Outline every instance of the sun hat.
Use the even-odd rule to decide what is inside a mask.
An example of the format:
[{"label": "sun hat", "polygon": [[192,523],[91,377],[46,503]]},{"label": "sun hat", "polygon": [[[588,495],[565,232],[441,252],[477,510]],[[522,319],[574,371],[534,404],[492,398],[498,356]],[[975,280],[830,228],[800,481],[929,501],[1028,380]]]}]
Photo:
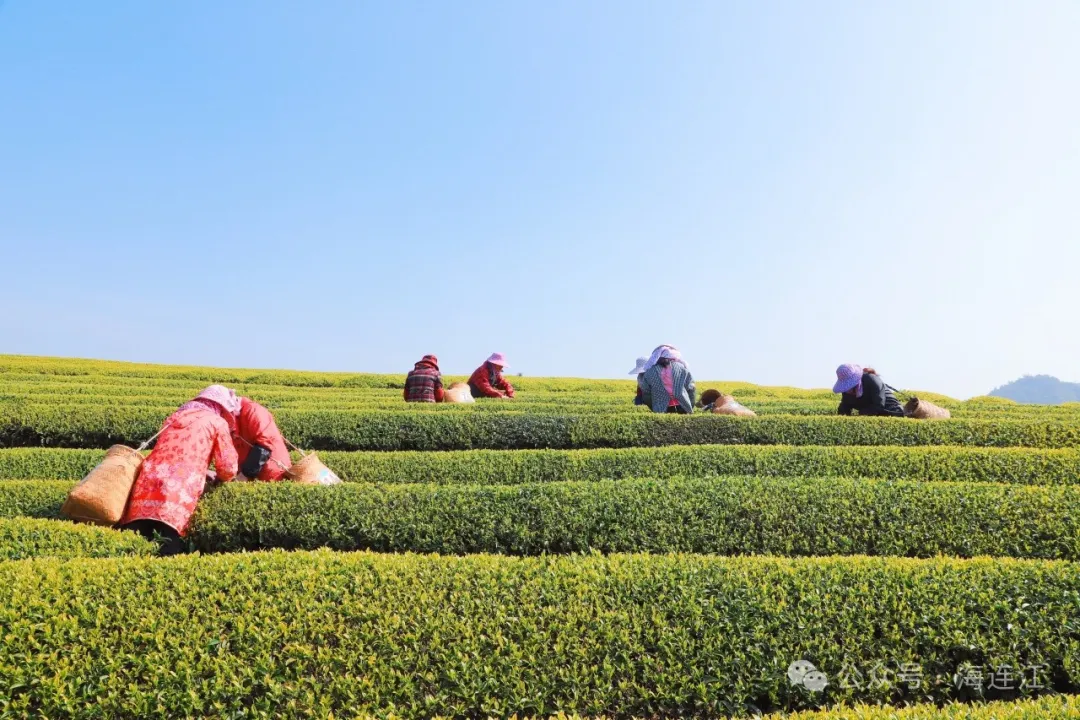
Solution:
[{"label": "sun hat", "polygon": [[489,357],[486,362],[503,368],[508,367],[504,353],[496,352]]},{"label": "sun hat", "polygon": [[837,380],[833,387],[833,392],[838,394],[850,391],[861,384],[863,372],[862,367],[856,364],[843,364],[837,368],[836,372]]},{"label": "sun hat", "polygon": [[636,359],[636,367],[627,374],[632,375],[637,375],[645,372],[646,366],[648,362],[648,357],[640,357]]},{"label": "sun hat", "polygon": [[238,415],[241,410],[241,399],[236,395],[235,391],[222,385],[211,385],[199,393],[198,398],[215,402],[232,415]]}]

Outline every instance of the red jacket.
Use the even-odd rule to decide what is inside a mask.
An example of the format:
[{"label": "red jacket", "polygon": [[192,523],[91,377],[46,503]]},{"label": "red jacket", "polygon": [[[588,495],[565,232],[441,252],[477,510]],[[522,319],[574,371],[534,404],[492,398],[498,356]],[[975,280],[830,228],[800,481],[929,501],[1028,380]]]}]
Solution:
[{"label": "red jacket", "polygon": [[489,363],[485,363],[473,373],[468,382],[474,397],[489,397],[493,398],[514,397],[514,389],[510,383],[506,381],[501,372]]},{"label": "red jacket", "polygon": [[241,411],[237,421],[237,434],[232,438],[243,470],[244,462],[251,450],[251,445],[258,445],[269,450],[271,454],[256,478],[249,478],[264,481],[277,481],[282,479],[286,469],[291,468],[291,461],[285,441],[270,411],[261,405],[247,398],[241,398]]}]

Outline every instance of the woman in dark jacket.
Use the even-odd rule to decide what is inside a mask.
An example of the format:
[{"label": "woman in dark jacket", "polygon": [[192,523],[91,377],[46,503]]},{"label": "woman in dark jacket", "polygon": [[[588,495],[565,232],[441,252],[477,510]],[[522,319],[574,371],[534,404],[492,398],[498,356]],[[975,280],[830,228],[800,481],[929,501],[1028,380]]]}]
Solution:
[{"label": "woman in dark jacket", "polygon": [[836,372],[837,380],[832,391],[841,394],[841,402],[838,409],[839,415],[851,415],[854,410],[862,416],[877,416],[904,417],[904,412],[891,387],[887,386],[874,369],[852,364],[840,365]]}]

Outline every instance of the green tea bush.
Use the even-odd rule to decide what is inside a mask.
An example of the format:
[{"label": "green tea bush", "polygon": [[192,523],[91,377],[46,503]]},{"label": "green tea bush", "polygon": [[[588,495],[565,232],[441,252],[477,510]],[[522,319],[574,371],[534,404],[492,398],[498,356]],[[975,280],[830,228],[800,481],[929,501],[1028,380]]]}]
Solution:
[{"label": "green tea bush", "polygon": [[66,558],[98,558],[154,554],[158,548],[155,544],[132,532],[123,532],[107,528],[76,524],[61,520],[28,518],[0,518],[0,561],[45,557]]},{"label": "green tea bush", "polygon": [[[367,388],[293,388],[269,385],[238,386],[236,392],[253,398],[275,412],[283,410],[335,412],[407,412],[411,414],[515,414],[648,416],[648,409],[630,404],[629,393],[586,392],[579,394],[548,392],[523,393],[513,402],[484,401],[465,405],[428,403],[404,404],[399,390]],[[76,405],[153,410],[164,416],[198,392],[199,387],[169,388],[103,384],[85,385],[58,383],[44,386],[39,382],[5,382],[0,377],[0,402],[45,405]],[[1080,422],[1080,413],[1075,406],[1054,406],[1004,405],[954,401],[947,404],[956,419],[1069,421]],[[735,395],[760,415],[811,415],[836,416],[836,399],[769,397],[747,398]]]},{"label": "green tea bush", "polygon": [[1073,696],[1050,696],[1026,701],[984,703],[978,704],[954,703],[940,707],[930,704],[922,704],[899,708],[887,706],[860,705],[853,707],[839,707],[834,709],[777,715],[774,720],[1059,720],[1080,717],[1080,698]]},{"label": "green tea bush", "polygon": [[208,553],[278,548],[435,552],[447,554],[492,553],[515,555],[587,552],[688,552],[726,555],[769,554],[788,556],[861,555],[931,557],[940,554],[969,557],[979,555],[1080,560],[1080,487],[1045,488],[994,484],[740,478],[688,480],[634,480],[506,486],[365,485],[351,484],[328,488],[282,483],[233,483],[205,494],[188,533],[195,546]]},{"label": "green tea bush", "polygon": [[[192,524],[191,537],[197,548],[210,553],[275,547],[357,549],[451,553],[484,552],[525,555],[590,551],[693,552],[731,554],[827,555],[831,553],[928,557],[937,554],[1080,559],[1079,488],[1029,487],[974,483],[925,483],[846,480],[782,480],[758,478],[714,478],[706,479],[552,483],[513,486],[349,485],[333,488],[313,488],[291,484],[229,484],[204,495]],[[72,483],[60,481],[1,481],[0,517],[55,518]]]},{"label": "green tea bush", "polygon": [[[812,416],[771,416],[748,418],[708,415],[689,417],[643,414],[615,414],[551,415],[536,413],[438,413],[428,412],[283,410],[277,413],[279,427],[296,445],[317,450],[427,450],[640,447],[706,444],[900,446],[945,445],[1056,448],[1076,447],[1080,441],[1080,423],[1039,420],[955,420],[924,422],[903,419]],[[82,405],[42,405],[26,403],[0,404],[0,444],[7,446],[35,446],[102,448],[118,443],[135,445],[155,434],[168,415],[168,409]]]},{"label": "green tea bush", "polygon": [[75,483],[68,481],[11,480],[0,480],[0,518],[28,517],[37,518],[60,518],[59,510],[70,491]]},{"label": "green tea bush", "polygon": [[[841,558],[801,559],[626,555],[528,558],[417,556],[298,552],[207,556],[0,563],[0,711],[10,717],[231,717],[395,715],[406,718],[547,716],[560,711],[594,717],[702,717],[810,708],[836,702],[941,702],[970,699],[1017,699],[1034,691],[1020,682],[1011,690],[977,692],[954,681],[963,667],[1046,667],[1041,683],[1054,692],[1074,692],[1080,679],[1080,565],[1051,561]],[[917,665],[923,682],[917,689],[896,681],[847,689],[836,681],[817,694],[791,682],[786,672],[794,660],[808,660],[834,680],[848,667]]]},{"label": "green tea bush", "polygon": [[25,480],[43,478],[53,480],[81,480],[105,457],[105,450],[85,449],[42,448],[10,448],[0,450],[0,480]]},{"label": "green tea bush", "polygon": [[[704,445],[655,448],[631,448],[588,450],[469,451],[434,453],[410,452],[328,452],[319,454],[343,479],[381,483],[510,484],[573,480],[597,480],[636,477],[662,478],[731,475],[752,475],[772,477],[872,477],[892,479],[954,481],[981,481],[1047,485],[1080,483],[1080,453],[1074,450],[999,449],[964,447],[898,447],[876,446],[854,447],[743,446]],[[0,451],[0,476],[4,474],[5,456]]]},{"label": "green tea bush", "polygon": [[[324,452],[319,454],[344,480],[384,483],[507,484],[642,477],[658,478],[751,475],[774,477],[872,477],[909,480],[978,481],[1052,485],[1080,483],[1080,452],[1073,450],[1048,450],[1013,448],[863,446],[859,447],[753,446],[715,445],[585,450],[450,451],[437,453],[413,452]],[[0,479],[25,479],[40,478],[80,480],[105,456],[102,450],[47,448],[16,448],[0,450]]]}]

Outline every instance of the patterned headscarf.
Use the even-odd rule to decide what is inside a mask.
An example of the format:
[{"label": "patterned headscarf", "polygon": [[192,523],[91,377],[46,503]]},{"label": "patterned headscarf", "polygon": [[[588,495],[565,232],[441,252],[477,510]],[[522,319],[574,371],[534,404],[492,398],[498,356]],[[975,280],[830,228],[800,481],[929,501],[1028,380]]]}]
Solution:
[{"label": "patterned headscarf", "polygon": [[227,423],[231,432],[236,433],[238,417],[242,407],[242,399],[232,390],[220,385],[214,385],[205,389],[195,398],[181,405],[166,422],[166,426],[179,414],[192,409],[204,409],[215,413]]},{"label": "patterned headscarf", "polygon": [[648,372],[651,368],[655,366],[660,359],[664,359],[681,362],[685,365],[680,351],[673,346],[667,345],[661,345],[655,349],[649,358],[642,372]]},{"label": "patterned headscarf", "polygon": [[239,415],[241,408],[241,400],[233,390],[221,385],[211,385],[205,389],[198,395],[196,399],[207,400],[215,403],[231,415],[235,416]]}]

